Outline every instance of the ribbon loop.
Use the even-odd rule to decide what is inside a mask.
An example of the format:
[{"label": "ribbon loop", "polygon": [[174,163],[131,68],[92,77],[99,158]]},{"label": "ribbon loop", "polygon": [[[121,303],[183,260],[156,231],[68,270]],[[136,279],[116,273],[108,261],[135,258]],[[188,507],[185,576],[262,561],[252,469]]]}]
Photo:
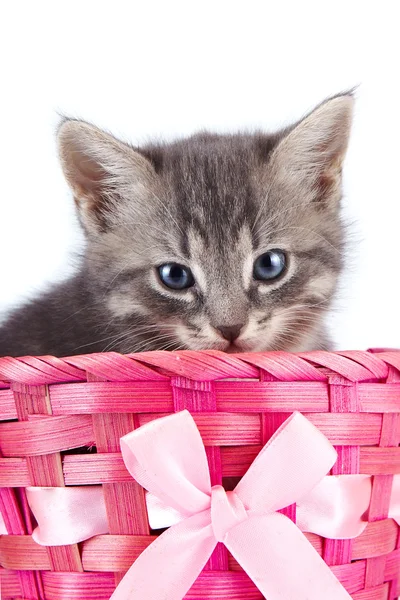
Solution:
[{"label": "ribbon loop", "polygon": [[242,502],[237,494],[233,491],[226,492],[222,486],[217,485],[212,487],[211,500],[211,519],[214,535],[217,541],[223,542],[227,533],[234,527],[248,518],[247,512]]},{"label": "ribbon loop", "polygon": [[211,484],[206,453],[200,434],[193,419],[188,411],[184,410],[178,413],[169,415],[148,423],[121,438],[121,450],[125,465],[132,476],[147,490],[152,493],[168,506],[178,511],[183,515],[188,516],[195,514],[210,507]]},{"label": "ribbon loop", "polygon": [[299,501],[315,487],[332,467],[337,459],[337,453],[324,435],[308,421],[301,413],[295,412],[290,416],[265,445],[237,486],[235,490],[245,505],[251,508],[254,513],[264,514],[267,506],[270,511],[277,511]]}]

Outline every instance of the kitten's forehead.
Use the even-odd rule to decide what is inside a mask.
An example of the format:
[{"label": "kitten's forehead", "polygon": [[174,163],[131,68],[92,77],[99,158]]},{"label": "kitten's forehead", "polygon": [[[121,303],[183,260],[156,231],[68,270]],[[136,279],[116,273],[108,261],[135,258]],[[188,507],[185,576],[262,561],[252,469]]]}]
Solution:
[{"label": "kitten's forehead", "polygon": [[232,255],[236,258],[243,257],[252,252],[253,246],[251,230],[247,223],[242,223],[238,230],[236,239],[231,239],[227,236],[223,239],[211,239],[207,236],[204,236],[202,231],[198,229],[194,226],[190,226],[188,230],[188,243],[189,257],[194,260],[207,261],[207,258],[211,258],[214,261],[219,259],[225,261],[226,257]]},{"label": "kitten's forehead", "polygon": [[166,149],[164,163],[163,175],[168,184],[171,200],[176,206],[178,214],[185,223],[190,223],[205,238],[218,234],[221,236],[225,230],[230,230],[230,235],[236,236],[244,222],[249,222],[256,211],[255,204],[254,173],[260,158],[255,146],[254,138],[242,136],[231,137],[223,136],[196,136]]}]

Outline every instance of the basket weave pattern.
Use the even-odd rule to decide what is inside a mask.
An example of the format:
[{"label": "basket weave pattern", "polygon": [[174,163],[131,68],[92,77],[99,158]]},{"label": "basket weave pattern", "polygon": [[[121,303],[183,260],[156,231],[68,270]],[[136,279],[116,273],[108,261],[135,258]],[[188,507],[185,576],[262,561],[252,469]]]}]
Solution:
[{"label": "basket weave pattern", "polygon": [[[400,594],[400,540],[397,522],[387,518],[393,475],[400,473],[400,351],[381,350],[372,352],[311,353],[295,354],[278,353],[229,355],[217,352],[155,352],[124,356],[115,353],[80,356],[63,359],[48,357],[0,358],[0,507],[9,535],[0,536],[0,572],[3,599],[67,600],[108,599],[130,565],[155,537],[148,524],[144,490],[131,478],[121,458],[119,438],[148,421],[185,408],[191,411],[205,444],[213,484],[226,483],[243,475],[268,439],[295,409],[301,412],[326,435],[339,454],[331,474],[368,474],[374,477],[366,531],[354,540],[329,540],[313,534],[305,534],[355,600],[392,600]],[[24,493],[27,486],[68,486],[102,484],[110,535],[100,535],[80,544],[54,547],[41,547],[30,537],[35,524]],[[261,593],[220,543],[186,599],[261,600]],[[296,521],[296,506],[290,506],[284,513]],[[97,452],[85,452],[86,447],[95,446]]]}]

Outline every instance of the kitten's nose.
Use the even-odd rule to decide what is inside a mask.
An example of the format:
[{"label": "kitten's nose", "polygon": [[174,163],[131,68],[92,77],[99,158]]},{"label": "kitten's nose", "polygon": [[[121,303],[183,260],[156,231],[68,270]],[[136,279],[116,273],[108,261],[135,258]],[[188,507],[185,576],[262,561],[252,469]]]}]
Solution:
[{"label": "kitten's nose", "polygon": [[243,324],[234,324],[236,325],[228,326],[220,326],[215,328],[222,334],[222,335],[225,339],[231,342],[232,342],[239,337]]}]

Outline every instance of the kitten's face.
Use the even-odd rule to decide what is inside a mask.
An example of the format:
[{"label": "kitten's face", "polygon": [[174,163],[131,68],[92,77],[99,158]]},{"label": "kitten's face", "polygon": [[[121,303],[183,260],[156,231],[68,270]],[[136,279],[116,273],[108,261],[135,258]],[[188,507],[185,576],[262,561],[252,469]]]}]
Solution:
[{"label": "kitten's face", "polygon": [[[122,335],[112,347],[125,352],[154,349],[215,349],[228,351],[303,350],[318,346],[321,342],[324,315],[331,301],[341,265],[343,235],[338,213],[340,194],[340,166],[346,146],[352,98],[342,96],[326,103],[290,131],[275,136],[257,135],[216,136],[204,134],[168,145],[148,147],[137,152],[85,124],[67,121],[61,128],[63,158],[88,235],[87,265],[89,275],[101,293],[113,319],[122,326]],[[74,142],[72,158],[66,153]]]}]

